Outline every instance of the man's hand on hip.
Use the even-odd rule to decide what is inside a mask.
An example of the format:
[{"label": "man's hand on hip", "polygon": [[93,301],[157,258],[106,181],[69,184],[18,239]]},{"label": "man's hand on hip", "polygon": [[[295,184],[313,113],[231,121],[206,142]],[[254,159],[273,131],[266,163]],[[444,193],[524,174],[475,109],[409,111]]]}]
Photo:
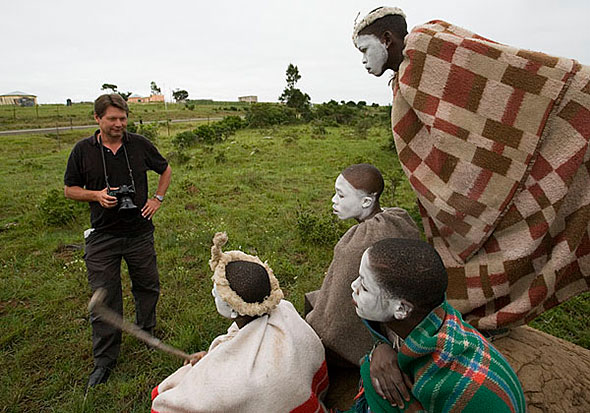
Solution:
[{"label": "man's hand on hip", "polygon": [[149,198],[146,203],[142,209],[142,216],[150,221],[154,215],[160,207],[162,203],[158,200],[154,198]]}]

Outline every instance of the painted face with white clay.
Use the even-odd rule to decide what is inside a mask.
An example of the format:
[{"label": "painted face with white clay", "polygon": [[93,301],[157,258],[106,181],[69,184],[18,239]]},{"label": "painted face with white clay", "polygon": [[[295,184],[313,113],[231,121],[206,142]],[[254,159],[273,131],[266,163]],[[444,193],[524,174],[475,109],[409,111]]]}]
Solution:
[{"label": "painted face with white clay", "polygon": [[356,310],[357,315],[362,318],[367,320],[379,322],[388,322],[395,318],[395,310],[400,301],[386,296],[377,282],[375,274],[370,266],[368,249],[362,255],[358,278],[351,284],[352,291],[352,297]]},{"label": "painted face with white clay", "polygon": [[214,285],[212,290],[212,294],[215,299],[215,302],[218,313],[222,316],[226,318],[233,318],[231,317],[232,311],[232,309],[229,304],[220,297],[215,284]]},{"label": "painted face with white clay", "polygon": [[372,200],[365,191],[356,188],[346,180],[342,174],[340,174],[335,181],[335,194],[332,199],[333,207],[333,212],[337,215],[339,219],[344,220],[352,218],[361,219],[370,213],[370,207]]},{"label": "painted face with white clay", "polygon": [[384,44],[380,42],[378,38],[374,35],[358,35],[355,40],[355,45],[359,51],[363,54],[362,62],[368,72],[378,77],[384,73],[386,64],[388,59],[388,51]]}]

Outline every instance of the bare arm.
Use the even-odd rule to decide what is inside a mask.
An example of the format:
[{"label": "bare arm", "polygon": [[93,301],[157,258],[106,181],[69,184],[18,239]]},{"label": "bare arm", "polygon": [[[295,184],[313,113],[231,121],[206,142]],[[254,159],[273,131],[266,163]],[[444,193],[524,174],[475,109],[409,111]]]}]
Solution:
[{"label": "bare arm", "polygon": [[158,195],[164,196],[166,193],[171,181],[171,177],[172,171],[170,165],[168,165],[164,172],[160,175],[160,176],[156,193]]},{"label": "bare arm", "polygon": [[99,191],[92,190],[88,190],[78,186],[64,186],[64,194],[66,198],[82,202],[99,202],[102,207],[106,208],[110,208],[114,207],[117,203],[117,198],[113,196],[107,195],[107,189],[105,188]]}]

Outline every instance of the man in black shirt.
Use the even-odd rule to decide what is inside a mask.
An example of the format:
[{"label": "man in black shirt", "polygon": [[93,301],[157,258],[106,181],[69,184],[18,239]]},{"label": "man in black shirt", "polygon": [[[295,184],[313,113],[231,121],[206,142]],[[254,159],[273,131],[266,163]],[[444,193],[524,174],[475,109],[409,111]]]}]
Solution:
[{"label": "man in black shirt", "polygon": [[[151,333],[156,323],[156,306],[159,296],[159,281],[153,237],[154,226],[151,220],[161,205],[171,179],[171,168],[152,143],[143,136],[127,132],[128,105],[119,94],[105,94],[96,99],[94,106],[94,116],[99,126],[94,135],[79,141],[74,147],[69,157],[64,179],[66,198],[90,203],[91,229],[85,231],[85,259],[90,287],[94,291],[101,287],[107,290],[105,304],[122,315],[123,305],[120,272],[121,258],[125,258],[132,284],[132,291],[135,301],[137,325]],[[119,354],[121,339],[120,331],[91,314],[94,366],[88,381],[88,388],[106,382]],[[153,197],[148,198],[147,170],[152,170],[160,175],[157,189]],[[122,192],[126,190],[131,202],[125,202]]]}]

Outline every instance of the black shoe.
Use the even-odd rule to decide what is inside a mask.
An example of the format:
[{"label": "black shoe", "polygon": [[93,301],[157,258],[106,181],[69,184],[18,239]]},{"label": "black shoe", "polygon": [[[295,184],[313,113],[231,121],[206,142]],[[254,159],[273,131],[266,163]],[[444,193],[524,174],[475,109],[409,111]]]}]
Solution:
[{"label": "black shoe", "polygon": [[106,383],[109,377],[111,372],[111,368],[107,366],[95,366],[89,377],[87,385],[87,389],[94,387],[100,384]]}]

